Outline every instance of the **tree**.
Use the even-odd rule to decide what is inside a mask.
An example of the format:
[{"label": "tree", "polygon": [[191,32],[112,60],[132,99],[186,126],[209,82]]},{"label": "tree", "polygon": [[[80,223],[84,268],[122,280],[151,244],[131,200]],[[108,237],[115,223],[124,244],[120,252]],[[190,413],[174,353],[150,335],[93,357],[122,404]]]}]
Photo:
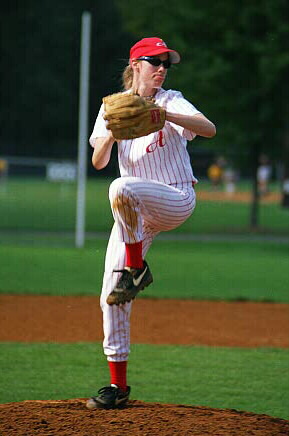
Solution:
[{"label": "tree", "polygon": [[103,2],[99,0],[63,0],[57,3],[46,0],[11,0],[3,5],[1,11],[1,40],[0,44],[1,80],[0,89],[1,107],[6,109],[0,112],[1,131],[0,146],[0,154],[11,155],[62,158],[71,158],[76,157],[78,120],[80,35],[81,29],[81,15],[84,10],[91,11],[92,17],[90,103],[91,113],[89,124],[91,131],[103,95],[119,90],[119,70],[123,68],[128,57],[127,50],[131,43],[131,36],[122,30],[120,15],[113,1]]},{"label": "tree", "polygon": [[[132,7],[132,0],[117,0],[126,29],[138,38],[157,34],[181,52],[183,60],[182,68],[176,69],[170,78],[169,84],[182,90],[188,99],[190,99],[216,123],[218,134],[210,144],[221,149],[225,148],[229,156],[233,147],[235,161],[248,168],[254,181],[254,200],[252,204],[250,226],[255,229],[258,224],[258,200],[256,180],[256,170],[260,153],[265,152],[273,159],[281,159],[283,146],[285,152],[285,127],[288,123],[289,73],[289,53],[288,49],[289,33],[288,5],[286,0],[264,0],[258,3],[245,0],[238,2],[231,0],[204,0],[179,0],[177,4],[171,0],[147,0],[136,8]],[[244,150],[247,156],[244,160]]]}]

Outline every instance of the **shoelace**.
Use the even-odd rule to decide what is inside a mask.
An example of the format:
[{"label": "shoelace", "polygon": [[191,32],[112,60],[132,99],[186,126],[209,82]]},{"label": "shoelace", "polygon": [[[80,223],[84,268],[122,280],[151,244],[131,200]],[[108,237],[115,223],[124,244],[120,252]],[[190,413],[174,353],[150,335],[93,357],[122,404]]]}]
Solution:
[{"label": "shoelace", "polygon": [[132,273],[125,269],[121,270],[114,270],[114,272],[121,272],[122,274],[122,275],[117,285],[118,286],[123,286],[127,287],[131,285],[132,281],[132,277],[133,277]]},{"label": "shoelace", "polygon": [[[123,273],[127,273],[131,275],[133,275],[131,271],[130,273],[130,271],[126,269],[122,269],[120,270],[114,269],[113,272]],[[134,271],[143,271],[141,270],[135,270],[134,268]]]},{"label": "shoelace", "polygon": [[117,391],[119,389],[111,386],[107,386],[105,387],[104,387],[100,389],[99,388],[98,394],[106,394],[108,396],[112,393],[114,393],[114,395]]}]

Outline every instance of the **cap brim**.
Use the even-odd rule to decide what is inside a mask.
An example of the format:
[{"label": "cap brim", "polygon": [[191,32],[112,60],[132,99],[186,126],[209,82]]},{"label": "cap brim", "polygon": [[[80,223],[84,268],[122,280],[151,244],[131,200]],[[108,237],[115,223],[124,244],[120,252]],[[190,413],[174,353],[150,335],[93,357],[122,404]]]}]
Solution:
[{"label": "cap brim", "polygon": [[171,61],[171,63],[175,64],[179,63],[181,59],[179,53],[175,51],[173,51],[173,50],[169,52],[169,56]]},{"label": "cap brim", "polygon": [[169,55],[170,60],[172,64],[176,64],[180,62],[181,59],[179,53],[173,50],[163,47],[161,48],[157,48],[147,52],[146,56],[154,56],[159,55],[164,53],[168,53]]}]

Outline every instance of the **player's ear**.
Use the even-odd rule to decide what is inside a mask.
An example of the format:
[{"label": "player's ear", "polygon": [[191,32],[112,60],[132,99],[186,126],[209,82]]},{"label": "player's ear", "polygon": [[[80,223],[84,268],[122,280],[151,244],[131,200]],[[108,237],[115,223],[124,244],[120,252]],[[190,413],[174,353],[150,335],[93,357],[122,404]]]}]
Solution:
[{"label": "player's ear", "polygon": [[130,59],[130,64],[133,70],[139,71],[139,61],[136,59],[132,59],[131,61]]}]

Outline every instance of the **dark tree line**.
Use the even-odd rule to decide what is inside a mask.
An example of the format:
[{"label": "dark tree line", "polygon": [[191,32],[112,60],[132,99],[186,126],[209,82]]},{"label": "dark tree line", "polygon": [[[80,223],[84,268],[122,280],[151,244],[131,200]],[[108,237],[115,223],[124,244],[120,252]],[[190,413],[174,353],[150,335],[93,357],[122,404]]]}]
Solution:
[{"label": "dark tree line", "polygon": [[135,39],[122,29],[120,14],[112,1],[103,2],[98,0],[63,0],[59,3],[48,0],[10,0],[1,7],[1,40],[0,45],[1,79],[0,86],[1,118],[0,155],[11,155],[68,158],[75,158],[76,154],[78,125],[79,77],[81,17],[84,10],[91,11],[92,17],[91,61],[90,84],[90,116],[89,129],[93,127],[94,120],[103,96],[120,88],[120,73],[124,67],[128,49]]},{"label": "dark tree line", "polygon": [[285,174],[289,174],[289,52],[288,47],[289,35],[288,2],[284,0],[261,0],[261,2],[224,0],[178,0],[149,0],[137,4],[132,0],[63,0],[59,3],[48,0],[11,0],[2,4],[1,17],[0,64],[1,68],[0,97],[1,108],[0,117],[0,155],[37,156],[42,157],[75,158],[77,146],[81,15],[84,10],[90,11],[92,15],[91,66],[90,81],[90,108],[89,131],[93,128],[94,121],[103,96],[121,89],[120,76],[128,58],[130,46],[140,38],[148,36],[160,36],[181,53],[183,63],[171,69],[165,86],[178,89],[217,125],[218,135],[211,141],[203,141],[199,138],[196,147],[209,147],[227,156],[244,172],[255,175],[259,153],[265,152],[273,162],[281,162]]},{"label": "dark tree line", "polygon": [[176,3],[172,0],[148,0],[140,4],[137,10],[133,6],[133,0],[116,0],[121,11],[125,28],[137,36],[148,36],[156,31],[180,50],[183,56],[183,63],[177,74],[171,77],[172,85],[182,89],[188,98],[195,102],[217,125],[218,133],[215,139],[205,146],[212,146],[225,151],[227,156],[232,156],[236,164],[243,169],[247,168],[251,177],[255,176],[254,191],[255,200],[252,205],[251,226],[257,226],[257,208],[258,204],[256,178],[256,171],[260,154],[265,152],[273,162],[281,162],[284,178],[289,176],[289,41],[289,9],[287,0],[262,0],[258,2],[243,0],[236,2],[232,0],[180,0]]},{"label": "dark tree line", "polygon": [[[224,0],[215,1],[181,0],[177,4],[171,0],[151,0],[141,3],[137,10],[132,7],[132,0],[117,0],[125,28],[138,37],[147,36],[157,31],[174,46],[179,48],[183,58],[183,62],[171,79],[172,86],[182,89],[188,98],[197,103],[217,123],[219,132],[216,143],[228,147],[252,149],[252,144],[259,144],[261,149],[277,156],[283,148],[285,135],[288,126],[289,70],[288,42],[289,38],[288,1],[284,0],[264,0],[260,2]],[[153,11],[162,11],[160,15]]]}]

